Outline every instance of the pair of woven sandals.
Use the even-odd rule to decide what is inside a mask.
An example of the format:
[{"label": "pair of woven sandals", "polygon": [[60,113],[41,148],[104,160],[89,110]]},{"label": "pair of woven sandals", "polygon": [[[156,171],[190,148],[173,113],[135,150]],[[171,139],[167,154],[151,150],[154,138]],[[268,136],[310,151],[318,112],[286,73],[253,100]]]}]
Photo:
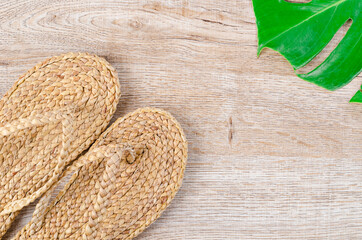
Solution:
[{"label": "pair of woven sandals", "polygon": [[[159,217],[162,212],[170,203],[181,185],[187,158],[187,143],[182,129],[177,121],[168,113],[158,109],[146,108],[139,109],[117,120],[106,129],[116,109],[120,96],[120,88],[117,74],[110,64],[102,58],[85,53],[70,53],[51,58],[37,65],[20,78],[0,101],[0,239],[6,232],[21,209],[40,197],[30,221],[13,239],[130,239],[135,237]],[[51,201],[51,193],[63,177],[73,172],[72,177],[55,199]]]}]

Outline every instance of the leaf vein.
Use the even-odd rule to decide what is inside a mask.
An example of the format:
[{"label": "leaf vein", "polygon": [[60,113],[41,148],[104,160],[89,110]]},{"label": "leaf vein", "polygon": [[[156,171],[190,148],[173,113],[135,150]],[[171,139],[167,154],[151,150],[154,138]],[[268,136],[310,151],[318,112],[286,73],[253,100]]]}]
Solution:
[{"label": "leaf vein", "polygon": [[277,35],[263,44],[263,48],[265,46],[272,41],[277,38],[283,35],[293,29],[297,27],[305,22],[306,22],[316,16],[332,8],[333,7],[338,7],[338,5],[339,5],[347,1],[348,0],[341,0],[337,2],[320,11],[317,12],[305,19],[299,23],[290,28],[287,29],[281,33]]}]

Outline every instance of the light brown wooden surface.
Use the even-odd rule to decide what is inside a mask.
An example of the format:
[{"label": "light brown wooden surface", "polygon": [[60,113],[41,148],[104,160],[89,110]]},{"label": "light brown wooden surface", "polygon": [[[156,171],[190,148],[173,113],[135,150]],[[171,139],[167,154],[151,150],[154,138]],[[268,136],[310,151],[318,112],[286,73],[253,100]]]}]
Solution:
[{"label": "light brown wooden surface", "polygon": [[[362,80],[361,75],[341,91],[330,92],[297,78],[288,62],[281,55],[266,49],[258,60],[256,56],[257,34],[251,0],[226,1],[206,0],[129,1],[121,0],[89,0],[85,1],[45,0],[34,1],[21,0],[17,1],[2,1],[0,5],[0,88],[1,94],[5,93],[16,79],[29,68],[48,57],[70,51],[87,51],[105,57],[118,71],[122,88],[122,96],[115,118],[143,106],[159,107],[171,112],[183,126],[189,142],[189,158],[183,186],[174,201],[158,221],[140,235],[139,239],[362,239],[362,110],[362,104],[351,104],[347,102],[358,88]],[[34,205],[23,210],[7,236],[7,240],[30,219]]]}]

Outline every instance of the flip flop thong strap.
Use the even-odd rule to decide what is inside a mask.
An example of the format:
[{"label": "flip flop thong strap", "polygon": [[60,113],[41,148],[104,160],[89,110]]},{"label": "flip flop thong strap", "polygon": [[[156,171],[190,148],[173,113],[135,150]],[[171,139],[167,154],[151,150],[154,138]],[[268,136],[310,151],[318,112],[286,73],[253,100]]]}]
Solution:
[{"label": "flip flop thong strap", "polygon": [[52,123],[61,122],[62,126],[62,146],[59,155],[58,159],[58,163],[53,172],[52,175],[46,184],[45,184],[36,191],[30,195],[25,197],[18,200],[13,201],[7,204],[0,213],[0,216],[12,213],[18,211],[32,202],[42,195],[45,192],[49,189],[61,174],[66,164],[65,160],[68,154],[69,147],[74,138],[72,134],[73,133],[73,129],[74,109],[68,109],[68,110],[48,112],[41,114],[33,114],[26,118],[22,118],[15,120],[10,123],[6,123],[4,126],[0,127],[0,136],[7,136],[15,133],[21,130],[32,127],[36,126],[40,126]]},{"label": "flip flop thong strap", "polygon": [[4,124],[4,125],[0,127],[0,136],[7,136],[17,132],[24,129],[37,126],[42,126],[47,124],[54,123],[61,121],[67,118],[70,114],[71,116],[72,112],[71,110],[67,110],[63,111],[55,110],[56,111],[41,113],[39,114],[35,112],[33,113],[29,116],[25,118],[20,118],[12,121],[12,122]]},{"label": "flip flop thong strap", "polygon": [[[78,170],[85,165],[93,162],[102,161],[103,159],[107,159],[105,162],[105,170],[100,180],[100,189],[93,207],[91,205],[92,211],[89,218],[89,223],[82,228],[83,233],[83,238],[86,240],[90,233],[94,232],[98,222],[100,221],[101,217],[99,210],[108,206],[108,199],[109,199],[111,190],[115,185],[113,184],[116,179],[116,176],[119,170],[120,163],[127,152],[130,158],[126,159],[130,165],[134,162],[136,157],[135,152],[132,146],[119,144],[109,144],[94,148],[89,152],[79,158],[63,172],[58,182],[54,183],[50,190],[40,199],[33,214],[32,218],[29,224],[28,232],[30,236],[40,229],[43,223],[45,215],[50,206],[49,205],[52,192],[58,185],[61,179],[70,173]],[[55,201],[52,205],[56,205]]]},{"label": "flip flop thong strap", "polygon": [[99,181],[100,188],[96,198],[92,206],[90,206],[90,212],[87,224],[84,225],[82,229],[83,235],[83,239],[89,239],[94,231],[96,231],[98,224],[102,217],[102,210],[107,208],[110,203],[109,198],[110,200],[112,190],[115,186],[114,182],[116,181],[116,176],[119,169],[120,162],[124,151],[121,150],[120,154],[118,153],[113,154],[105,163],[105,169]]}]

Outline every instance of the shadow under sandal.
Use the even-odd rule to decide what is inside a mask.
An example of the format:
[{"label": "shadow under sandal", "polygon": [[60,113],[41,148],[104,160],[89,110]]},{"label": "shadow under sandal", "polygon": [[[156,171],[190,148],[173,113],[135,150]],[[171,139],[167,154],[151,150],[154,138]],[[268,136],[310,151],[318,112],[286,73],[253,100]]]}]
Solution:
[{"label": "shadow under sandal", "polygon": [[120,95],[120,89],[117,75],[112,67],[102,58],[85,53],[69,53],[48,59],[32,68],[16,82],[0,101],[0,240],[16,216],[19,210],[41,196],[58,181],[66,166],[74,160],[96,140],[107,126],[115,111]]},{"label": "shadow under sandal", "polygon": [[59,194],[55,200],[42,212],[34,215],[32,219],[15,238],[20,239],[130,239],[135,237],[160,216],[162,212],[170,203],[181,185],[187,158],[187,143],[181,127],[170,114],[161,110],[150,108],[143,108],[129,114],[113,123],[90,149],[87,153],[78,159],[69,171],[76,170],[70,181]]}]

